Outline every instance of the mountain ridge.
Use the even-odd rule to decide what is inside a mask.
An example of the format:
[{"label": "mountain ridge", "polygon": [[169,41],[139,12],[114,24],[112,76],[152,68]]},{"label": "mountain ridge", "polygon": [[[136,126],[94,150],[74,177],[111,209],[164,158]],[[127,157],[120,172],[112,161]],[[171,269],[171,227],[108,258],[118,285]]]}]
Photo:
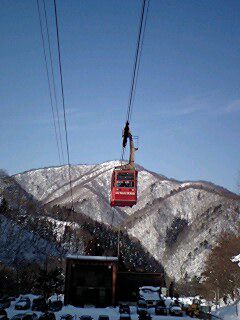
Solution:
[{"label": "mountain ridge", "polygon": [[[204,263],[208,254],[222,232],[237,232],[236,225],[240,215],[239,202],[240,196],[222,187],[207,181],[182,181],[174,180],[148,170],[141,166],[137,165],[139,171],[138,192],[138,202],[133,208],[110,208],[109,201],[111,174],[114,167],[120,165],[119,161],[110,161],[99,164],[71,166],[74,208],[76,214],[81,213],[99,223],[115,228],[120,227],[122,231],[139,240],[143,246],[158,262],[162,264],[169,276],[178,280],[184,278],[190,278],[196,275],[200,275],[204,268]],[[22,188],[43,205],[47,210],[56,207],[71,208],[71,196],[69,190],[69,186],[67,166],[58,166],[49,168],[41,168],[24,172],[13,176]]]}]

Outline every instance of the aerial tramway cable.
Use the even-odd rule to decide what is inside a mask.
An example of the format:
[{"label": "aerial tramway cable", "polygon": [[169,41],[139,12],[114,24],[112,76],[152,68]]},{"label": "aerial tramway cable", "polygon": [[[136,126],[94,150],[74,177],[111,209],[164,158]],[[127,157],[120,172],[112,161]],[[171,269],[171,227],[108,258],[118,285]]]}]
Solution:
[{"label": "aerial tramway cable", "polygon": [[135,99],[137,83],[141,61],[142,52],[145,35],[147,19],[148,15],[150,0],[148,0],[146,5],[145,14],[145,18],[143,23],[143,27],[141,39],[139,52],[138,57],[138,61],[136,71],[136,79],[134,83],[134,84],[131,107],[129,119],[129,123],[130,123]]},{"label": "aerial tramway cable", "polygon": [[[139,73],[139,69],[141,60],[142,51],[144,39],[148,14],[149,4],[150,0],[143,0],[142,5],[140,17],[138,33],[136,46],[134,63],[133,68],[132,78],[131,82],[130,91],[127,109],[126,120],[126,124],[129,124],[131,120],[133,105],[134,102],[137,83]],[[125,151],[125,147],[123,145],[121,153],[121,166],[123,161]]]},{"label": "aerial tramway cable", "polygon": [[45,43],[43,31],[43,26],[42,22],[41,13],[40,9],[39,0],[37,0],[37,4],[39,20],[41,35],[43,51],[44,56],[45,66],[47,76],[49,93],[51,108],[52,115],[54,128],[58,156],[60,166],[62,164],[60,152],[59,142],[59,138],[58,136],[56,122],[54,108],[53,103],[52,92],[51,88],[49,72],[48,67],[47,56]]},{"label": "aerial tramway cable", "polygon": [[143,0],[142,5],[139,27],[136,47],[134,64],[132,77],[130,91],[127,113],[126,122],[130,122],[131,113],[132,111],[133,101],[134,91],[136,90],[136,86],[137,82],[138,72],[137,73],[139,62],[140,64],[141,53],[143,42],[145,29],[147,17],[148,10],[149,0]]},{"label": "aerial tramway cable", "polygon": [[[121,156],[121,165],[119,168],[127,166],[122,166],[126,144],[127,144],[127,139],[130,138],[130,160],[131,158],[131,152],[132,152],[131,148],[135,150],[130,131],[129,126],[131,119],[133,105],[135,97],[137,82],[138,78],[142,52],[143,45],[146,27],[149,5],[150,0],[143,0],[142,5],[139,24],[138,32],[133,70],[128,103],[126,118],[126,122],[123,135],[123,140]],[[120,239],[121,227],[120,224],[118,228],[117,247],[117,256],[120,257]],[[115,206],[115,195],[114,197],[112,192],[111,196],[111,206]],[[135,182],[137,182],[136,178],[137,176],[137,172],[133,166],[133,171]],[[118,176],[118,175],[114,170],[112,178]],[[124,202],[116,206],[125,206]],[[115,188],[113,183],[112,188],[113,193]],[[113,211],[113,215],[112,224],[114,219],[114,209]],[[131,167],[131,159],[129,163]]]},{"label": "aerial tramway cable", "polygon": [[54,72],[53,64],[52,53],[50,38],[49,31],[47,15],[46,9],[45,0],[43,0],[44,15],[46,28],[47,34],[48,47],[50,62],[52,79],[53,87],[54,98],[55,102],[55,106],[57,118],[58,129],[60,141],[60,146],[62,158],[62,162],[64,163],[64,156],[63,149],[62,136],[60,122],[58,103],[57,99],[56,88]]},{"label": "aerial tramway cable", "polygon": [[61,56],[60,39],[59,35],[58,18],[56,0],[54,0],[54,4],[55,22],[57,38],[58,58],[59,69],[61,84],[61,89],[62,103],[64,119],[65,138],[66,142],[67,157],[68,171],[69,179],[69,183],[71,199],[71,210],[74,211],[73,192],[72,187],[71,168],[70,162],[69,147],[68,137],[67,122],[66,117],[65,98],[64,93],[63,76],[62,69]]}]

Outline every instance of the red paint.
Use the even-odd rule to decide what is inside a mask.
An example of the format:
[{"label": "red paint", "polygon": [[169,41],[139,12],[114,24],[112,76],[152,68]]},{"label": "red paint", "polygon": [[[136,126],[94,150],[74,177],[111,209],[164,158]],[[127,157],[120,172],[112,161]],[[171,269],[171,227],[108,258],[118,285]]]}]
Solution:
[{"label": "red paint", "polygon": [[134,170],[116,169],[115,169],[112,174],[111,189],[111,197],[110,204],[113,208],[113,206],[124,207],[131,207],[137,203],[137,179],[138,171]]}]

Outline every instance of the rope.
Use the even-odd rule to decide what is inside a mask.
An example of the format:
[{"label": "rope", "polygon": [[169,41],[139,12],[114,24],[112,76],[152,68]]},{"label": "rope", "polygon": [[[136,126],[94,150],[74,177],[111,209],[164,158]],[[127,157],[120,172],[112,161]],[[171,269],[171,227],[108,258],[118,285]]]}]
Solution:
[{"label": "rope", "polygon": [[46,73],[47,74],[48,86],[50,99],[51,109],[53,121],[55,136],[57,146],[57,150],[59,162],[60,166],[61,165],[61,161],[59,144],[57,130],[56,124],[55,115],[53,104],[52,94],[50,80],[48,67],[46,50],[44,37],[43,32],[43,28],[40,9],[39,2],[39,0],[37,0],[37,4],[39,20],[40,27],[41,33],[42,44],[44,57]]}]

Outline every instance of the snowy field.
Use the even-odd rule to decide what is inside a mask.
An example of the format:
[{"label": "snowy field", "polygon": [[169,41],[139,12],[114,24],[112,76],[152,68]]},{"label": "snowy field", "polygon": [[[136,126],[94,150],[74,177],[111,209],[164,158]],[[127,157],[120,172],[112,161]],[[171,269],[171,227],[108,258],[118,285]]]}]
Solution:
[{"label": "snowy field", "polygon": [[235,303],[231,305],[224,307],[221,308],[214,312],[213,314],[220,317],[223,320],[240,320],[240,301],[237,303]]},{"label": "snowy field", "polygon": [[[118,320],[120,315],[118,311],[118,307],[96,308],[91,307],[87,308],[81,308],[70,306],[64,306],[61,311],[55,312],[56,320],[60,320],[61,316],[65,314],[70,314],[74,316],[74,320],[79,320],[79,317],[83,315],[91,315],[94,320],[98,320],[99,315],[108,315],[110,320]],[[167,320],[186,319],[192,319],[187,316],[180,317],[170,316],[171,315],[165,316],[156,316],[154,308],[150,308],[149,311],[152,317],[152,320],[164,320],[169,319]],[[15,310],[15,305],[16,301],[14,301],[8,309],[6,309],[9,319],[11,319],[14,315],[29,312],[31,312],[31,309],[27,310]],[[131,306],[131,320],[138,320],[138,317],[135,306]],[[31,301],[37,297],[32,295],[24,295],[29,297]],[[33,311],[39,316],[43,313],[37,312]]]}]

